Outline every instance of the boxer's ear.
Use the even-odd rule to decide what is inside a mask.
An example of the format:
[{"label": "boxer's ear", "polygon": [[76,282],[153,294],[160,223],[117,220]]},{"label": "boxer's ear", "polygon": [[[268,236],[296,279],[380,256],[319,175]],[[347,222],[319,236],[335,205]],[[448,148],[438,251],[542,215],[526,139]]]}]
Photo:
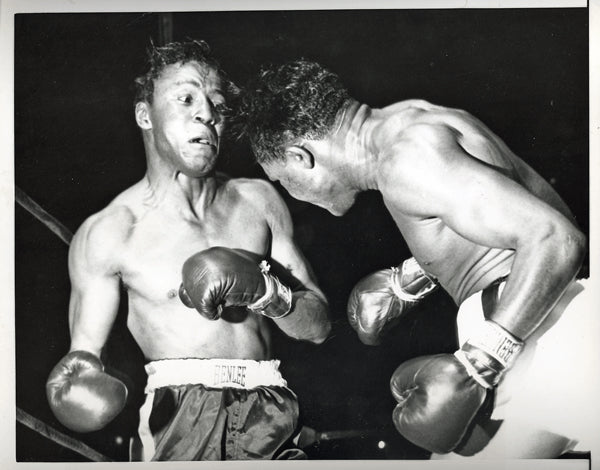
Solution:
[{"label": "boxer's ear", "polygon": [[135,104],[135,115],[136,121],[138,125],[141,129],[148,130],[152,128],[152,124],[150,119],[148,105],[146,102],[142,101]]},{"label": "boxer's ear", "polygon": [[290,161],[300,164],[303,168],[310,169],[314,168],[314,156],[310,151],[305,148],[300,146],[293,145],[286,147],[285,153],[286,157]]}]

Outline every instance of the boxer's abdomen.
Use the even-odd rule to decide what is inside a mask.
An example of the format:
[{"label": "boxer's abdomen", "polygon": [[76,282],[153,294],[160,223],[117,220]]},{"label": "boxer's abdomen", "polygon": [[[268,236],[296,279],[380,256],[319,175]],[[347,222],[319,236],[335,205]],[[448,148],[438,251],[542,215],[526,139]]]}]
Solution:
[{"label": "boxer's abdomen", "polygon": [[200,358],[221,358],[265,360],[270,358],[270,333],[264,317],[254,314],[243,308],[232,307],[224,310],[221,319],[212,321],[203,317],[194,309],[190,309],[182,305],[165,306],[161,309],[139,308],[130,304],[128,319],[128,327],[147,360],[167,359],[193,357]]}]

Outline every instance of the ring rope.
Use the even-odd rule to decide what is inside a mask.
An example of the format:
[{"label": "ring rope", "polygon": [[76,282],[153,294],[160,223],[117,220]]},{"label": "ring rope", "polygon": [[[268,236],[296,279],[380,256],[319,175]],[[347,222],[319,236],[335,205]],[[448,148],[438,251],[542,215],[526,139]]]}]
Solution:
[{"label": "ring rope", "polygon": [[69,229],[68,229],[54,217],[46,211],[23,191],[15,185],[15,196],[16,202],[44,224],[62,240],[68,245],[69,245],[73,236]]},{"label": "ring rope", "polygon": [[77,453],[93,461],[100,462],[112,462],[112,460],[81,442],[55,429],[34,417],[17,407],[16,414],[17,421],[52,441]]}]

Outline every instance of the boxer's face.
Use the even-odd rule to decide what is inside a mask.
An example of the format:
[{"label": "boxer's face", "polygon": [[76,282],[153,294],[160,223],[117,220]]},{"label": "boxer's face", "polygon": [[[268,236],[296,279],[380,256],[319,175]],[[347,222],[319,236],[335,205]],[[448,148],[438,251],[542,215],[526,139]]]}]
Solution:
[{"label": "boxer's face", "polygon": [[162,159],[171,164],[177,170],[191,177],[201,177],[213,170],[218,153],[220,138],[224,124],[222,110],[225,105],[225,100],[221,87],[221,81],[216,70],[195,62],[180,63],[167,66],[154,82],[153,104],[145,103],[147,110],[154,147]]},{"label": "boxer's face", "polygon": [[340,216],[346,213],[355,202],[357,192],[345,185],[339,173],[331,170],[323,163],[323,158],[315,158],[309,153],[303,155],[302,152],[286,152],[285,159],[260,164],[271,181],[279,181],[293,198],[314,204],[327,210],[334,215]]}]

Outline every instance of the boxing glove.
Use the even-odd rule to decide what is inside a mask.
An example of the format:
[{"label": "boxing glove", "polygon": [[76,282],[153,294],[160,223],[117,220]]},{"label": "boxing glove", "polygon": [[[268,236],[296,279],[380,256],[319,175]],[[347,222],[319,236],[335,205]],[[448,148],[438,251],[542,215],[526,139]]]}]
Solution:
[{"label": "boxing glove", "polygon": [[417,445],[432,452],[444,454],[453,451],[462,441],[485,400],[488,390],[493,389],[499,382],[503,374],[513,363],[524,344],[493,321],[485,321],[476,335],[471,338],[454,354],[442,354],[414,358],[400,365],[393,374],[390,383],[392,393],[398,403],[393,412],[393,422],[398,431],[407,439]]},{"label": "boxing glove", "polygon": [[222,247],[212,247],[190,257],[184,264],[182,270],[182,283],[179,290],[179,297],[185,305],[196,310],[207,319],[214,320],[220,318],[223,307],[236,306],[245,306],[251,311],[272,318],[282,318],[291,311],[292,301],[292,293],[290,288],[284,285],[274,276],[268,273],[269,267],[265,260],[259,264],[258,259],[244,251]]},{"label": "boxing glove", "polygon": [[369,345],[376,345],[380,344],[385,334],[394,327],[402,316],[416,306],[420,301],[437,287],[436,281],[424,272],[413,257],[404,261],[401,266],[377,271],[360,280],[350,294],[347,306],[347,313],[350,324],[357,333],[363,343]]},{"label": "boxing glove", "polygon": [[105,373],[103,364],[98,357],[86,351],[72,351],[62,358],[50,373],[46,386],[47,398],[51,409],[58,420],[69,429],[79,432],[88,432],[100,430],[118,415],[125,406],[127,397],[127,388],[121,381]]}]

